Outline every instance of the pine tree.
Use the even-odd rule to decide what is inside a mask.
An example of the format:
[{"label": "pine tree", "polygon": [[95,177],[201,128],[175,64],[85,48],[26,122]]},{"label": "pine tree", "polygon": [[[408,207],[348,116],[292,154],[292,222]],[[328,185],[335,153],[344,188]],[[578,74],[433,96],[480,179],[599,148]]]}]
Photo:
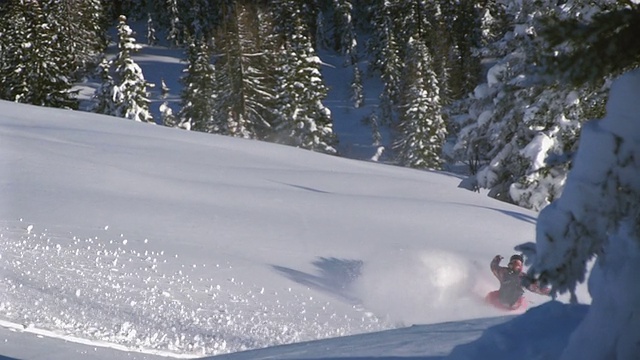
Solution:
[{"label": "pine tree", "polygon": [[281,3],[282,8],[276,8],[276,13],[280,15],[280,29],[288,28],[294,31],[289,33],[284,33],[285,38],[278,59],[276,94],[276,107],[278,116],[275,126],[275,140],[290,145],[327,153],[335,153],[336,138],[332,128],[332,122],[330,110],[323,105],[322,100],[327,96],[327,89],[323,82],[320,71],[320,61],[316,54],[308,35],[308,31],[301,16],[301,10],[295,1],[286,0]]},{"label": "pine tree", "polygon": [[98,63],[107,44],[106,37],[105,11],[100,0],[43,0],[41,2],[51,28],[63,39],[60,52],[68,57],[66,61],[70,72],[76,80],[81,78],[92,70]]},{"label": "pine tree", "polygon": [[166,0],[168,10],[167,10],[169,21],[169,28],[167,34],[167,39],[172,46],[180,46],[183,42],[183,38],[184,32],[182,23],[180,19],[180,14],[178,8],[178,0]]},{"label": "pine tree", "polygon": [[148,93],[147,88],[152,86],[145,79],[141,69],[135,62],[132,57],[132,53],[139,50],[141,46],[136,43],[132,30],[126,23],[126,17],[121,16],[117,27],[119,40],[118,46],[119,51],[113,62],[115,69],[115,85],[112,91],[112,97],[115,109],[113,115],[137,121],[148,122],[154,122],[149,109]]},{"label": "pine tree", "polygon": [[367,126],[371,127],[372,144],[370,145],[376,146],[380,146],[382,143],[382,134],[380,133],[380,129],[378,116],[375,109],[369,114],[362,119],[362,123]]},{"label": "pine tree", "polygon": [[492,46],[494,55],[497,50],[504,54],[497,64],[488,70],[486,83],[476,88],[467,107],[468,111],[457,138],[458,159],[469,161],[479,166],[477,174],[472,175],[477,186],[490,189],[489,196],[535,209],[540,209],[559,196],[570,165],[571,153],[575,151],[577,134],[586,114],[593,113],[602,96],[597,87],[588,87],[576,90],[563,84],[549,86],[540,82],[534,67],[539,53],[544,44],[536,35],[537,20],[558,9],[550,5],[544,7],[533,1],[524,1],[509,9],[515,17],[512,30]]},{"label": "pine tree", "polygon": [[159,108],[161,116],[161,122],[164,126],[171,127],[177,127],[179,124],[177,119],[168,103],[166,101],[161,104]]},{"label": "pine tree", "polygon": [[319,11],[317,16],[316,23],[316,35],[315,33],[316,47],[318,49],[327,49],[329,46],[329,41],[326,34],[325,23],[323,12]]},{"label": "pine tree", "polygon": [[214,66],[211,62],[211,52],[210,47],[207,42],[202,39],[198,39],[191,44],[188,50],[188,66],[185,70],[185,75],[181,80],[183,87],[181,99],[182,101],[182,107],[178,115],[179,123],[175,125],[188,130],[206,132],[219,133],[222,131],[216,125],[216,119],[219,115],[216,113],[215,106],[216,92],[215,81],[215,70]]},{"label": "pine tree", "polygon": [[[565,182],[572,164],[573,155],[578,149],[579,132],[585,120],[594,118],[588,115],[598,113],[602,105],[600,101],[605,99],[605,93],[596,91],[593,87],[582,87],[575,90],[568,88],[556,88],[544,89],[535,99],[529,108],[531,111],[525,113],[524,119],[532,130],[529,142],[521,151],[526,168],[517,174],[514,181],[509,188],[509,196],[512,201],[520,206],[536,210],[540,210],[561,196]],[[592,105],[587,101],[595,101]]]},{"label": "pine tree", "polygon": [[357,48],[357,42],[352,17],[353,7],[350,0],[333,0],[335,21],[334,34],[334,48],[342,54],[345,58],[345,66],[353,65],[357,63],[358,59]]},{"label": "pine tree", "polygon": [[[640,5],[631,1],[621,1],[613,4],[604,4],[604,10],[594,15],[592,19],[587,19],[576,17],[550,16],[544,20],[540,33],[549,43],[549,47],[554,51],[548,51],[542,60],[541,70],[546,72],[551,77],[577,85],[588,83],[595,84],[601,82],[603,78],[618,75],[636,67],[640,61],[640,44],[637,40],[640,29]],[[566,45],[570,42],[571,46]]]},{"label": "pine tree", "polygon": [[218,92],[219,96],[216,99],[216,111],[220,114],[226,114],[219,119],[224,122],[218,126],[220,133],[238,137],[253,138],[261,138],[271,126],[270,121],[271,114],[269,103],[273,101],[272,87],[268,85],[265,66],[267,65],[263,60],[265,53],[260,49],[259,28],[257,24],[258,16],[258,9],[253,5],[237,4],[233,11],[226,20],[221,29],[217,50],[220,56],[216,62],[217,76],[217,86],[224,90]]},{"label": "pine tree", "polygon": [[7,21],[0,22],[0,84],[1,98],[6,100],[15,101],[16,95],[27,91],[24,87],[24,81],[15,75],[24,75],[24,67],[23,60],[26,56],[22,44],[26,43],[28,35],[25,31],[31,26],[24,4],[18,2],[2,5]]},{"label": "pine tree", "polygon": [[172,46],[180,47],[178,46],[188,45],[189,38],[213,38],[216,34],[216,29],[222,24],[229,19],[235,7],[236,0],[219,0],[215,1],[205,0],[162,0],[146,6],[155,14],[154,19],[158,21],[167,31],[167,39]]},{"label": "pine tree", "polygon": [[136,20],[144,19],[146,12],[146,6],[147,0],[110,0],[108,1],[104,1],[106,13],[110,20],[118,20],[121,15],[127,16],[131,19]]},{"label": "pine tree", "polygon": [[380,96],[381,121],[385,124],[393,124],[395,120],[394,113],[396,104],[400,102],[398,89],[400,88],[400,81],[402,65],[400,47],[397,40],[397,31],[393,19],[397,18],[398,7],[387,1],[379,0],[372,7],[373,18],[375,30],[374,35],[368,44],[369,51],[374,59],[371,69],[380,72],[384,87]]},{"label": "pine tree", "polygon": [[353,70],[353,77],[350,86],[351,101],[356,108],[362,107],[364,99],[362,79],[362,73],[358,65],[358,58],[357,41],[354,26],[352,19],[353,6],[350,0],[333,0],[335,22],[334,29],[334,46],[345,58],[344,66],[352,66]]},{"label": "pine tree", "polygon": [[151,13],[148,13],[147,20],[147,44],[152,46],[157,45],[158,41],[156,34],[156,25],[152,17]]},{"label": "pine tree", "polygon": [[353,78],[351,82],[350,88],[351,92],[351,100],[355,108],[361,108],[364,104],[364,89],[362,77],[362,72],[357,64],[353,64]]},{"label": "pine tree", "polygon": [[459,0],[442,15],[437,23],[439,31],[434,32],[435,38],[432,42],[436,42],[440,37],[445,38],[441,33],[450,34],[444,45],[449,49],[442,49],[447,56],[442,57],[447,60],[445,66],[449,68],[447,76],[448,96],[454,99],[458,99],[471,92],[478,82],[481,73],[480,60],[474,49],[480,48],[482,36],[480,28],[481,21],[480,14],[480,8],[478,2],[473,0]]},{"label": "pine tree", "polygon": [[96,90],[93,96],[93,100],[95,101],[92,111],[101,114],[114,115],[116,112],[113,96],[115,84],[110,72],[112,63],[103,57],[103,58],[97,69],[98,70],[96,75],[100,78],[100,85]]},{"label": "pine tree", "polygon": [[242,54],[241,44],[239,43],[238,14],[235,3],[224,3],[220,9],[222,19],[221,28],[216,35],[216,50],[219,54],[215,62],[216,72],[216,87],[215,110],[220,116],[216,117],[216,122],[214,126],[214,132],[220,134],[246,138],[250,138],[250,133],[246,126],[247,124],[244,117],[243,106],[242,81],[243,71],[241,58]]},{"label": "pine tree", "polygon": [[504,4],[498,1],[486,1],[486,2],[476,4],[477,8],[477,26],[476,30],[479,34],[475,35],[479,37],[478,49],[485,52],[479,55],[491,55],[486,52],[488,49],[487,47],[503,37],[508,30],[508,22],[507,15]]},{"label": "pine tree", "polygon": [[47,17],[38,1],[25,2],[17,1],[8,6],[6,20],[2,24],[1,54],[0,84],[3,91],[0,95],[7,100],[43,106],[67,108],[77,108],[77,102],[70,78],[71,70],[68,64],[67,54],[62,47],[60,36],[48,21]]},{"label": "pine tree", "polygon": [[403,76],[407,91],[404,96],[404,102],[401,107],[400,126],[401,135],[395,146],[400,164],[411,167],[418,168],[440,169],[443,162],[441,155],[446,133],[446,128],[442,116],[442,110],[440,104],[438,84],[435,72],[431,69],[432,61],[429,52],[425,44],[418,40],[410,39],[408,45],[408,58],[407,69]]},{"label": "pine tree", "polygon": [[260,56],[253,58],[253,65],[256,69],[260,69],[261,76],[260,79],[260,90],[256,95],[256,101],[262,109],[262,114],[263,126],[258,127],[256,133],[258,139],[267,140],[274,134],[274,123],[277,115],[275,110],[276,104],[276,95],[275,90],[277,82],[276,71],[280,37],[275,30],[275,22],[272,11],[258,7],[257,17],[258,27],[256,35],[256,47],[260,52]]},{"label": "pine tree", "polygon": [[[509,187],[514,180],[515,174],[523,174],[527,166],[527,160],[521,157],[518,144],[525,144],[533,134],[523,124],[522,110],[526,108],[525,98],[534,96],[535,92],[530,93],[527,88],[516,81],[525,72],[527,48],[532,46],[531,37],[523,30],[509,32],[493,46],[500,47],[500,54],[495,54],[502,57],[497,64],[488,70],[486,83],[476,87],[469,104],[468,123],[463,123],[455,148],[460,150],[457,159],[475,161],[482,163],[477,174],[472,174],[479,187],[491,189],[490,196],[509,201]],[[532,33],[529,14],[538,15],[528,1],[523,3],[523,7],[513,7],[514,14],[518,16],[514,20],[513,29],[523,29]]]}]

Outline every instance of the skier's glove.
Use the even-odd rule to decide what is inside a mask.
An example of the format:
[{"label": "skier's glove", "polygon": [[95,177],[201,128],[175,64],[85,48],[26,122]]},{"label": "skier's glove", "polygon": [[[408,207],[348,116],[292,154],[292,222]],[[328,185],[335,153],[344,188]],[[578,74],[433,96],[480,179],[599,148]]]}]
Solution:
[{"label": "skier's glove", "polygon": [[494,261],[499,262],[504,258],[500,255],[496,255],[494,258]]},{"label": "skier's glove", "polygon": [[536,280],[531,277],[528,275],[524,275],[521,279],[521,285],[525,287],[530,290],[535,292],[538,287],[537,284]]}]

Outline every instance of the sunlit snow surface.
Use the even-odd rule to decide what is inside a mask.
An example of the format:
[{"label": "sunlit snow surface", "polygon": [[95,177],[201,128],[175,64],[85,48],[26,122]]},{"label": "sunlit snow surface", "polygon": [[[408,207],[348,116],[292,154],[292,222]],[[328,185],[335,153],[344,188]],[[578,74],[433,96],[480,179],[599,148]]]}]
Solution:
[{"label": "sunlit snow surface", "polygon": [[[128,239],[125,235],[106,230],[96,232],[98,236],[84,237],[54,229],[40,229],[19,221],[4,221],[1,232],[0,253],[0,270],[3,280],[0,284],[0,312],[8,319],[24,326],[55,329],[63,334],[116,343],[132,348],[166,351],[170,353],[210,354],[231,352],[274,345],[383,329],[388,327],[371,314],[363,312],[358,319],[332,316],[332,305],[313,298],[308,292],[290,294],[277,301],[271,300],[279,294],[260,287],[251,287],[231,277],[224,282],[198,276],[198,265],[184,266],[173,255],[152,250],[147,239]],[[200,267],[212,266],[222,273],[233,268],[229,263],[216,264],[201,264]],[[307,308],[322,309],[324,313],[308,313]]]},{"label": "sunlit snow surface", "polygon": [[[0,205],[0,319],[31,331],[47,330],[63,336],[100,341],[143,352],[188,356],[214,355],[283,344],[371,332],[405,326],[503,315],[482,303],[482,296],[498,285],[488,270],[488,262],[497,253],[509,253],[516,244],[532,238],[536,214],[456,187],[459,179],[452,175],[420,171],[324,155],[277,145],[188,132],[86,113],[57,110],[0,102],[0,158],[3,201]],[[530,298],[538,304],[547,299]],[[484,226],[489,221],[501,226]]]},{"label": "sunlit snow surface", "polygon": [[[189,132],[91,114],[0,102],[0,236],[0,327],[31,334],[127,351],[143,356],[197,357],[403,328],[416,324],[433,324],[456,321],[464,336],[450,336],[436,354],[443,354],[457,344],[478,337],[485,320],[467,334],[467,320],[506,315],[484,304],[483,295],[499,286],[487,266],[495,254],[509,255],[517,244],[534,239],[535,213],[456,187],[461,179],[451,174],[415,170],[324,155],[278,145]],[[25,357],[19,341],[5,337],[0,356]],[[529,307],[544,303],[550,298],[528,294]],[[396,343],[386,354],[397,354],[401,347]],[[27,358],[67,359],[64,355]]]}]

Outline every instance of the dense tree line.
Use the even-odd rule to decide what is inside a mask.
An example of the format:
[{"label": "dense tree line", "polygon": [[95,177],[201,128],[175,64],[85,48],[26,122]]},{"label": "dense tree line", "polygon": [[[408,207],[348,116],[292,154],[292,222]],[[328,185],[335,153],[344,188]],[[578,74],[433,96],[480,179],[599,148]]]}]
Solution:
[{"label": "dense tree line", "polygon": [[97,0],[22,1],[14,0],[0,3],[0,11],[2,18],[0,25],[0,98],[20,102],[44,106],[76,108],[77,104],[72,88],[74,82],[95,65],[106,44],[102,4]]},{"label": "dense tree line", "polygon": [[[543,57],[549,49],[567,46],[555,33],[588,38],[580,24],[600,20],[600,27],[614,26],[614,20],[601,20],[598,14],[616,14],[620,22],[638,10],[632,2],[607,0],[590,1],[488,0],[258,0],[156,0],[11,0],[0,3],[3,19],[0,25],[0,98],[47,106],[74,108],[79,104],[72,89],[74,82],[86,76],[98,76],[102,84],[95,94],[95,112],[192,130],[277,142],[328,153],[337,153],[337,142],[330,110],[323,104],[328,90],[322,78],[319,51],[334,51],[344,57],[344,66],[352,68],[350,101],[355,108],[364,105],[363,78],[377,76],[383,85],[370,119],[375,143],[380,143],[380,127],[390,128],[393,160],[403,166],[437,169],[461,163],[468,165],[470,188],[488,188],[490,196],[538,210],[560,196],[577,144],[578,133],[585,120],[603,115],[609,78],[615,69],[632,67],[638,60],[625,55],[633,44],[618,44],[592,68],[583,60],[595,47],[605,44],[584,42],[575,59]],[[165,104],[162,119],[152,119],[148,108],[149,84],[131,55],[140,46],[128,27],[128,21],[147,22],[146,41],[184,49],[185,68],[182,78],[181,109],[173,114]],[[113,58],[104,58],[108,28],[117,28],[118,54]],[[610,66],[605,59],[623,65]]]}]

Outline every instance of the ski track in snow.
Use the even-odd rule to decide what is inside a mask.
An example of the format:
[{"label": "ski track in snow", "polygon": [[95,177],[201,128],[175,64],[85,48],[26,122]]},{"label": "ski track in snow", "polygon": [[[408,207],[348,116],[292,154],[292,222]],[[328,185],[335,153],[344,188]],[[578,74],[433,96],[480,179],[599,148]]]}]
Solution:
[{"label": "ski track in snow", "polygon": [[[147,239],[133,241],[108,229],[88,231],[101,236],[82,237],[54,226],[49,229],[19,221],[0,221],[0,326],[32,332],[40,335],[58,337],[77,342],[88,341],[94,345],[167,356],[191,357],[222,354],[270,346],[387,329],[391,327],[367,312],[356,318],[306,313],[308,304],[331,313],[332,304],[313,304],[318,301],[304,294],[290,294],[281,301],[259,301],[265,289],[258,286],[252,287],[232,278],[222,285],[219,280],[200,277],[170,254],[152,250]],[[325,323],[329,316],[333,323]],[[87,229],[76,229],[80,233]],[[83,279],[78,282],[69,279]]]}]

